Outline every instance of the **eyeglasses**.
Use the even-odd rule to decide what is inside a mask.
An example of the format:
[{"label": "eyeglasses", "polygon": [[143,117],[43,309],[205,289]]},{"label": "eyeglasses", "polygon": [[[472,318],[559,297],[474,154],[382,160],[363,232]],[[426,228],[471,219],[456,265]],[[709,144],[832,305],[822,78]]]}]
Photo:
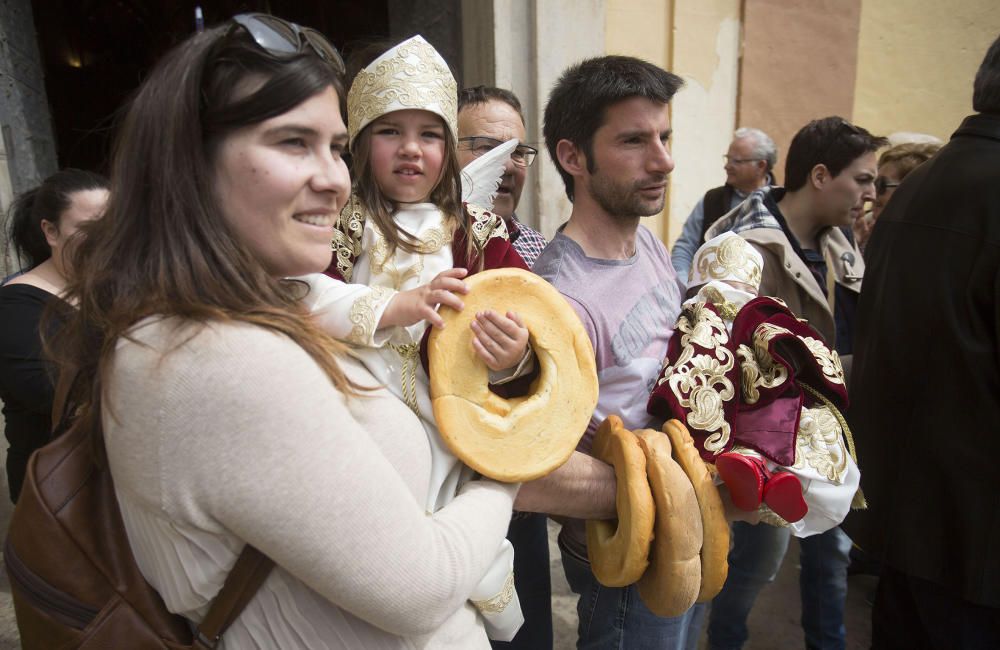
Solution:
[{"label": "eyeglasses", "polygon": [[882,176],[878,176],[874,182],[874,187],[876,191],[876,195],[880,196],[884,194],[888,189],[898,187],[902,182],[891,182]]},{"label": "eyeglasses", "polygon": [[730,163],[738,165],[739,164],[744,164],[750,162],[757,162],[763,159],[747,159],[731,158],[727,155],[723,155],[724,160],[727,164]]},{"label": "eyeglasses", "polygon": [[[458,142],[471,152],[476,157],[482,156],[503,143],[503,141],[494,138],[483,136],[469,136],[459,138]],[[523,144],[519,144],[510,155],[512,162],[519,167],[527,167],[531,165],[538,152],[536,148]]]},{"label": "eyeglasses", "polygon": [[303,27],[268,14],[258,13],[246,13],[233,16],[234,27],[238,26],[243,27],[260,47],[271,54],[288,55],[299,53],[307,46],[318,56],[331,65],[338,74],[343,75],[346,71],[344,61],[335,47],[319,32],[311,28]]}]

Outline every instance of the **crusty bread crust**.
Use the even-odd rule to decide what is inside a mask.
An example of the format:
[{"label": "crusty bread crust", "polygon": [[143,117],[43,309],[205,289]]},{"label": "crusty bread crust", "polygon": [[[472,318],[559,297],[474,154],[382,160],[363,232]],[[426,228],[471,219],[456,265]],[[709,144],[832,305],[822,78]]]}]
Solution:
[{"label": "crusty bread crust", "polygon": [[671,443],[673,456],[690,480],[698,502],[703,526],[703,542],[701,552],[701,586],[696,602],[707,602],[721,591],[728,573],[728,557],[730,541],[730,531],[721,499],[704,462],[701,458],[687,429],[679,420],[672,419],[662,426]]},{"label": "crusty bread crust", "polygon": [[[508,268],[480,272],[465,279],[469,287],[461,313],[443,306],[440,313],[447,327],[433,330],[429,338],[430,390],[435,418],[443,440],[451,451],[467,465],[485,476],[507,482],[526,481],[541,477],[566,462],[585,431],[597,403],[598,387],[594,350],[578,316],[559,291],[537,275],[520,269]],[[477,311],[517,312],[526,324],[539,367],[539,375],[527,396],[504,400],[488,388],[488,369],[473,351],[470,325]]]},{"label": "crusty bread crust", "polygon": [[702,580],[701,559],[703,536],[702,520],[698,501],[692,484],[685,472],[671,456],[671,442],[662,432],[648,429],[634,432],[646,458],[646,471],[655,504],[654,540],[650,548],[648,568],[637,583],[639,594],[646,606],[657,616],[673,617],[681,615],[694,604],[698,596]]},{"label": "crusty bread crust", "polygon": [[601,584],[610,587],[624,587],[636,582],[647,568],[650,543],[653,535],[654,503],[646,476],[646,458],[635,435],[624,428],[621,420],[616,416],[608,416],[597,430],[592,450],[593,456],[614,466],[617,483],[616,506],[619,520],[587,520],[586,525],[588,554],[594,575]]}]

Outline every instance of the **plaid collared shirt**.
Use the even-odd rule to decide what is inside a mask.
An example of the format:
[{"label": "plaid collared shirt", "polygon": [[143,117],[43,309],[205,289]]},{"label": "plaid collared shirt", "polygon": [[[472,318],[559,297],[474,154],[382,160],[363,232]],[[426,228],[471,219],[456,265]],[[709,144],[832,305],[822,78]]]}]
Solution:
[{"label": "plaid collared shirt", "polygon": [[535,261],[547,244],[547,240],[538,232],[518,221],[515,214],[512,217],[508,226],[510,239],[514,249],[520,254],[529,268],[533,266]]}]

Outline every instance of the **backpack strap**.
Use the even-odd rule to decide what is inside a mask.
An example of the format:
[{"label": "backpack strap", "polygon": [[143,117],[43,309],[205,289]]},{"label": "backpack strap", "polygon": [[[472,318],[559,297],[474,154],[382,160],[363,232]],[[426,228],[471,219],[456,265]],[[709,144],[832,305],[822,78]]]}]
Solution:
[{"label": "backpack strap", "polygon": [[208,612],[195,632],[195,641],[192,648],[210,650],[215,648],[227,628],[232,624],[255,594],[269,574],[274,565],[272,560],[250,545],[246,545],[226,579],[222,588],[214,600]]},{"label": "backpack strap", "polygon": [[64,423],[64,417],[70,391],[78,375],[76,369],[64,367],[60,370],[55,389],[51,416],[52,434],[60,432]]}]

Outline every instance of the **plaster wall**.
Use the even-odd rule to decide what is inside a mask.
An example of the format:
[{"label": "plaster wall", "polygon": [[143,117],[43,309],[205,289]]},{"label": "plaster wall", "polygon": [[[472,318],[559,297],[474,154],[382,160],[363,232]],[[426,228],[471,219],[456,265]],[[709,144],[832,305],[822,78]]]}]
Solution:
[{"label": "plaster wall", "polygon": [[[672,33],[672,2],[649,0],[608,0],[606,10],[605,53],[611,55],[627,55],[643,59],[666,69],[670,69],[670,45]],[[665,206],[664,212],[645,219],[641,222],[661,239],[666,235],[666,223],[669,206]]]},{"label": "plaster wall", "polygon": [[[534,133],[542,134],[543,112],[549,93],[563,71],[572,64],[584,59],[604,54],[606,34],[606,0],[545,0],[531,3],[533,26],[532,36],[535,55],[534,90],[539,107],[534,118]],[[537,158],[528,180],[536,192],[536,221],[545,237],[551,238],[557,227],[569,217],[571,205],[566,197],[564,183],[547,153]]]},{"label": "plaster wall", "polygon": [[[779,162],[776,170],[779,182],[783,180],[784,155],[793,135],[810,120],[831,115],[852,119],[858,56],[858,38],[862,0],[753,0],[744,2],[743,54],[738,105],[738,125],[761,128],[773,138],[778,148]],[[869,0],[867,4],[887,4],[882,0]]]},{"label": "plaster wall", "polygon": [[1000,7],[995,0],[970,0],[943,2],[939,0],[897,0],[888,3],[869,0],[862,5],[858,51],[858,75],[853,109],[855,122],[873,132],[884,135],[899,131],[926,133],[947,140],[964,117],[972,113],[972,85],[975,73],[992,41],[1000,34]]},{"label": "plaster wall", "polygon": [[672,175],[667,218],[659,236],[670,245],[679,235],[686,219],[697,202],[708,189],[722,184],[725,180],[722,157],[729,145],[736,123],[736,106],[739,76],[740,35],[740,0],[674,0],[672,60],[668,68],[685,79],[685,84],[673,102],[673,151],[676,167]]}]

